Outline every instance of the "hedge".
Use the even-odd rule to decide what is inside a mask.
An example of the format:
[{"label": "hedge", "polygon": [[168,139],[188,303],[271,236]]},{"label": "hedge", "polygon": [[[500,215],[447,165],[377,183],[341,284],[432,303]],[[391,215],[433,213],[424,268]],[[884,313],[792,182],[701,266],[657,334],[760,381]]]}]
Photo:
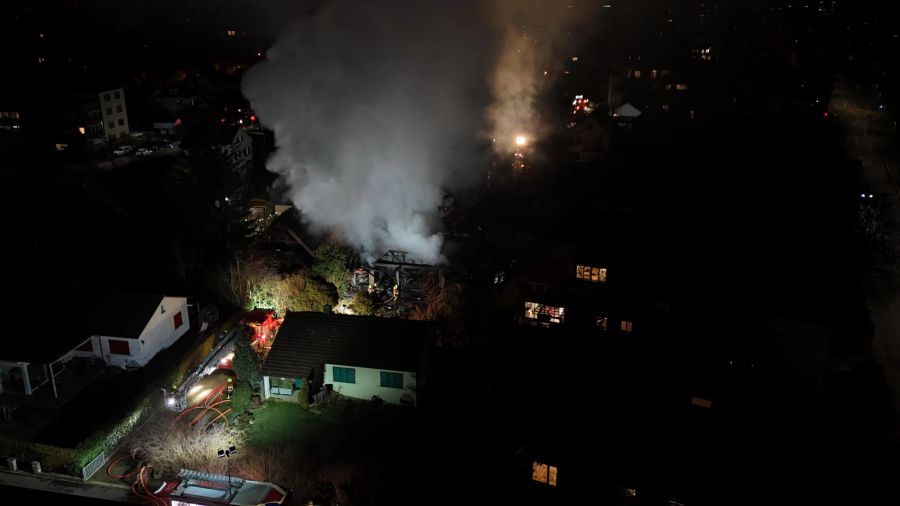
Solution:
[{"label": "hedge", "polygon": [[112,453],[120,442],[140,421],[149,409],[151,404],[151,400],[156,398],[159,394],[153,393],[147,395],[128,416],[116,423],[105,426],[95,431],[76,446],[72,463],[69,470],[74,476],[80,476],[83,468],[102,452]]},{"label": "hedge", "polygon": [[25,468],[30,465],[31,461],[38,460],[41,464],[42,470],[56,472],[64,472],[69,471],[76,456],[76,450],[48,445],[5,438],[0,437],[0,452],[5,456],[17,457],[19,468]]}]

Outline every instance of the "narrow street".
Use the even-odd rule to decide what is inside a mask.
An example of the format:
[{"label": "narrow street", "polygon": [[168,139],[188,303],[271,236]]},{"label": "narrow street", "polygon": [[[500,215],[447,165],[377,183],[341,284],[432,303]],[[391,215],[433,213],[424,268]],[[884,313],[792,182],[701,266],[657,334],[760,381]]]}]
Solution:
[{"label": "narrow street", "polygon": [[[887,113],[879,109],[879,92],[869,85],[860,87],[841,81],[836,83],[831,102],[831,111],[846,131],[845,145],[850,159],[859,159],[862,163],[867,191],[882,199],[887,199],[894,224],[900,223],[900,173],[898,169],[894,127]],[[873,347],[878,361],[884,367],[885,379],[894,397],[895,408],[900,412],[900,293],[893,293],[876,302],[875,297],[868,297],[870,311],[875,327]],[[895,250],[900,251],[900,244],[894,244]]]}]

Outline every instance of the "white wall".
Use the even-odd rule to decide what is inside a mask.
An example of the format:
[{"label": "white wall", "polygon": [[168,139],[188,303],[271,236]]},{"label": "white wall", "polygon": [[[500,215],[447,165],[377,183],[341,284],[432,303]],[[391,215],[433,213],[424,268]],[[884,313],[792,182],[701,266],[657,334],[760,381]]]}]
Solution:
[{"label": "white wall", "polygon": [[[409,394],[415,403],[416,397],[416,374],[412,372],[399,371],[383,369],[374,369],[341,365],[325,364],[325,372],[324,383],[333,385],[333,390],[345,396],[368,400],[377,395],[386,402],[394,404],[400,404],[400,399],[403,394]],[[404,389],[380,387],[380,371],[402,373],[404,378]],[[356,382],[352,384],[348,383],[334,382],[332,372],[334,366],[352,368],[356,370],[355,377]]]},{"label": "white wall", "polygon": [[[189,330],[190,324],[187,307],[187,299],[183,297],[163,297],[160,305],[156,309],[138,339],[127,339],[114,336],[98,336],[101,343],[102,356],[109,365],[125,367],[131,362],[143,367],[160,351],[170,346]],[[109,339],[129,341],[130,356],[110,354],[109,344]],[[174,316],[180,312],[182,316],[182,324],[177,330],[174,326]],[[164,313],[159,307],[165,308]]]},{"label": "white wall", "polygon": [[[105,132],[105,135],[116,138],[126,135],[130,132],[125,101],[124,89],[118,88],[119,89],[110,90],[99,93],[99,99]],[[117,92],[119,94],[119,98],[114,97]],[[121,112],[116,109],[121,106]],[[117,124],[122,119],[122,125]],[[105,100],[108,95],[109,100]]]}]

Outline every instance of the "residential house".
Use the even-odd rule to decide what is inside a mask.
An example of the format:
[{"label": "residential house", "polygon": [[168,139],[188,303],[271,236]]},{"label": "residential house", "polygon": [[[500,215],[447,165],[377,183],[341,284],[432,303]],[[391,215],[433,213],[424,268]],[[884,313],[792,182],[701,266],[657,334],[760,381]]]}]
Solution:
[{"label": "residential house", "polygon": [[110,139],[115,139],[127,137],[130,132],[124,93],[124,89],[118,88],[99,93],[99,102],[101,113],[101,117],[104,129],[104,135]]},{"label": "residential house", "polygon": [[80,302],[72,303],[71,300],[78,300],[74,294],[69,299],[70,306],[56,311],[53,320],[36,323],[27,331],[27,338],[13,339],[2,353],[0,361],[0,392],[23,394],[29,396],[42,387],[52,389],[53,397],[57,396],[56,379],[73,359],[80,358],[103,360],[107,365],[125,368],[144,366],[160,351],[170,346],[188,331],[190,325],[186,297],[179,297],[109,292],[81,294]]},{"label": "residential house", "polygon": [[568,150],[576,155],[578,161],[584,162],[592,160],[604,154],[609,151],[611,144],[611,135],[606,125],[594,113],[587,116],[570,127],[569,131],[571,139],[571,144]]},{"label": "residential house", "polygon": [[422,322],[406,320],[307,312],[289,312],[285,317],[276,340],[269,353],[262,368],[262,388],[264,396],[296,400],[296,391],[307,381],[310,393],[316,393],[321,390],[359,399],[370,400],[377,397],[390,404],[415,405],[417,401],[417,379],[430,326]]}]

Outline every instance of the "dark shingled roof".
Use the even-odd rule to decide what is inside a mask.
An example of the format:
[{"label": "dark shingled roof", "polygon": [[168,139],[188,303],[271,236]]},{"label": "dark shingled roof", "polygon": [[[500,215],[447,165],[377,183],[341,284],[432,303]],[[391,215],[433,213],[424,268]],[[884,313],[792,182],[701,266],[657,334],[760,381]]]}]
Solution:
[{"label": "dark shingled roof", "polygon": [[89,290],[82,292],[68,292],[52,293],[43,298],[43,304],[34,306],[18,315],[33,322],[26,338],[7,339],[0,355],[1,360],[19,360],[33,362],[45,362],[58,358],[93,335],[101,335],[137,339],[164,298],[160,295],[153,295]]},{"label": "dark shingled roof", "polygon": [[308,378],[312,371],[320,372],[325,363],[371,368],[413,372],[418,371],[420,359],[431,328],[428,323],[406,320],[308,312],[288,312],[263,366],[261,373],[265,376],[296,378]]}]

